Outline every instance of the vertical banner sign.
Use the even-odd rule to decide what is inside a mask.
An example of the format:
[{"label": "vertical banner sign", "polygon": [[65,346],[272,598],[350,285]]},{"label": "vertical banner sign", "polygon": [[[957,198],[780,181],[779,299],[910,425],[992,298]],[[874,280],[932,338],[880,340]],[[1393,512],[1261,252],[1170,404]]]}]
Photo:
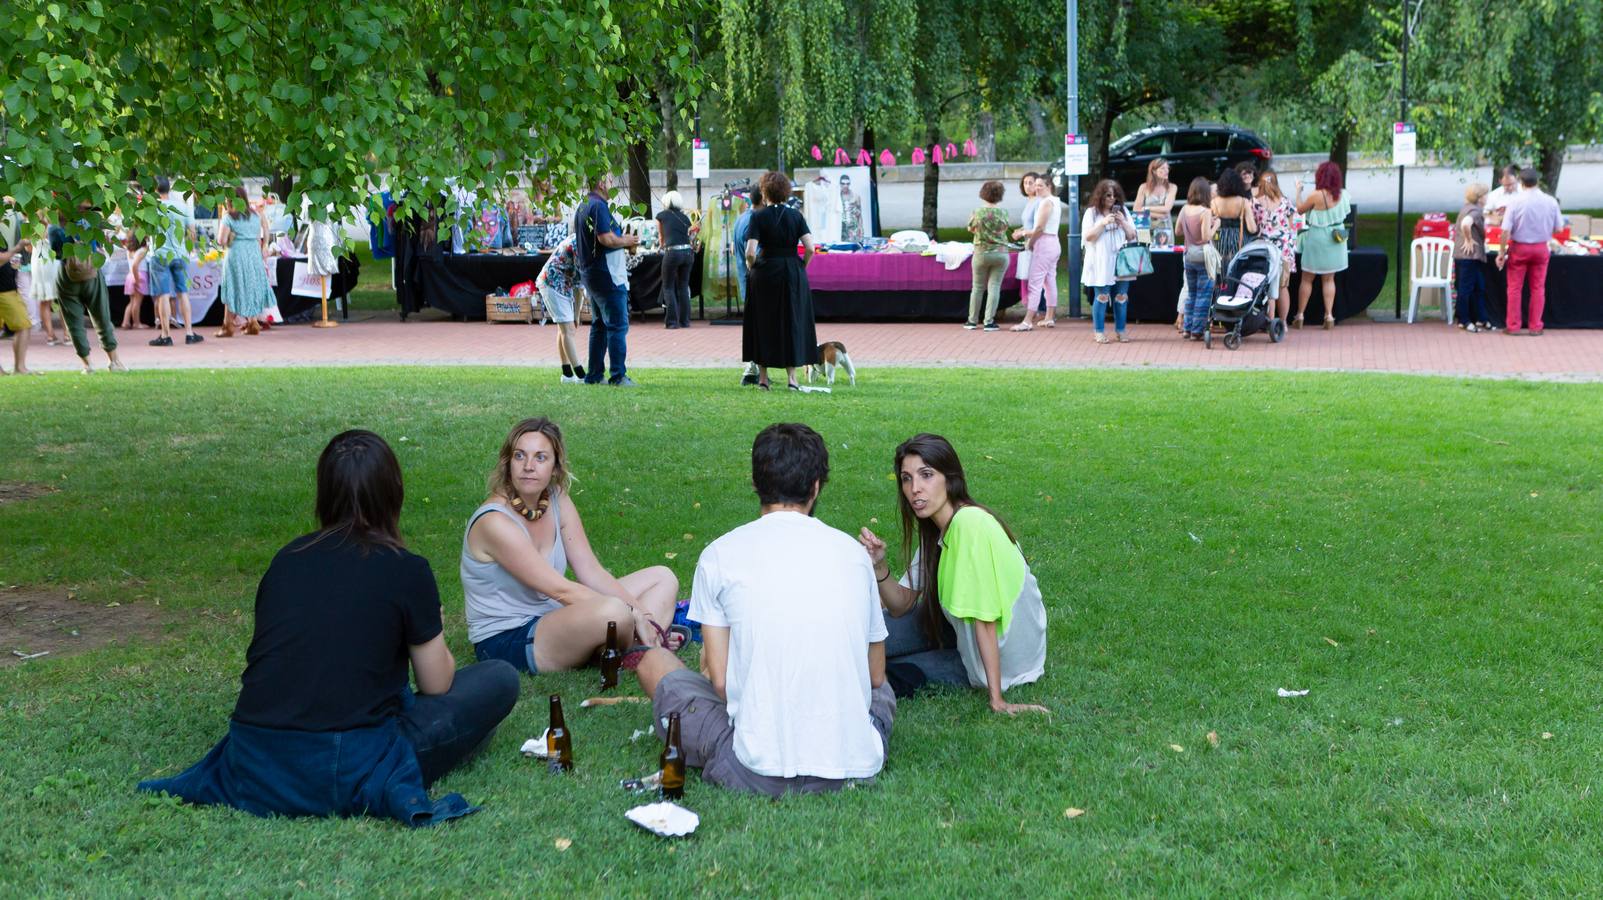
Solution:
[{"label": "vertical banner sign", "polygon": [[1415,125],[1409,122],[1398,122],[1394,124],[1393,145],[1393,166],[1415,166],[1417,162],[1417,137]]},{"label": "vertical banner sign", "polygon": [[1065,176],[1081,176],[1089,174],[1089,147],[1088,138],[1084,135],[1066,134],[1064,155],[1065,167]]},{"label": "vertical banner sign", "polygon": [[710,148],[704,140],[697,138],[693,140],[692,156],[693,178],[699,180],[710,178]]}]

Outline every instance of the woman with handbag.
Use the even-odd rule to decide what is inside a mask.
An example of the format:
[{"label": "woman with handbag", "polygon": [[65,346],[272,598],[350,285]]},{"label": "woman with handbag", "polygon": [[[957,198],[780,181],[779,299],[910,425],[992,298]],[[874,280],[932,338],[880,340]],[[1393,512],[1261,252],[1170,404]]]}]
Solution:
[{"label": "woman with handbag", "polygon": [[1115,335],[1119,342],[1129,342],[1126,333],[1126,316],[1130,274],[1125,281],[1119,278],[1119,257],[1127,241],[1138,236],[1124,205],[1122,190],[1115,180],[1107,179],[1099,182],[1093,190],[1082,220],[1082,283],[1093,291],[1093,311],[1094,341],[1099,344],[1108,343],[1104,328],[1110,293],[1115,310]]},{"label": "woman with handbag", "polygon": [[[1025,249],[1030,252],[1030,262],[1024,294],[1025,320],[1014,327],[1013,331],[1030,331],[1036,326],[1054,328],[1057,300],[1056,267],[1061,255],[1061,245],[1058,238],[1062,204],[1052,193],[1049,181],[1040,175],[1026,176],[1025,183],[1032,200],[1025,213],[1025,226],[1015,230],[1012,237],[1024,240]],[[1032,324],[1032,314],[1040,312],[1040,319]]]},{"label": "woman with handbag", "polygon": [[1217,227],[1217,221],[1210,207],[1212,192],[1211,183],[1204,177],[1198,176],[1190,183],[1186,205],[1179,214],[1176,225],[1177,234],[1184,242],[1183,267],[1188,299],[1185,316],[1183,340],[1200,340],[1208,326],[1209,312],[1214,291],[1213,275],[1209,269],[1208,254],[1214,252],[1212,243]]},{"label": "woman with handbag", "polygon": [[1298,312],[1292,323],[1293,328],[1300,329],[1304,322],[1304,314],[1310,298],[1314,276],[1319,275],[1325,307],[1324,329],[1329,330],[1334,327],[1335,273],[1345,271],[1348,266],[1348,253],[1345,220],[1350,211],[1350,203],[1344,196],[1341,170],[1334,162],[1326,161],[1317,168],[1315,176],[1315,193],[1303,199],[1303,183],[1295,182],[1297,211],[1305,216],[1307,227],[1301,234],[1302,272],[1298,296]]}]

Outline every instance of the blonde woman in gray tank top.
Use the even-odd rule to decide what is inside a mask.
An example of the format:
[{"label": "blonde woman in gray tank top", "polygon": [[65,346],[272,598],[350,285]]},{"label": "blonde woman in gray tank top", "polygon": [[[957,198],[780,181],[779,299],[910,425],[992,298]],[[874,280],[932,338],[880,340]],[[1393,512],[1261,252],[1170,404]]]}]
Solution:
[{"label": "blonde woman in gray tank top", "polygon": [[489,496],[469,520],[463,543],[460,567],[470,639],[480,659],[501,658],[530,674],[576,668],[587,663],[605,643],[608,621],[618,623],[620,650],[627,651],[630,644],[674,650],[683,644],[683,634],[669,632],[679,588],[676,576],[666,566],[655,566],[615,578],[599,561],[589,543],[578,511],[568,491],[569,471],[560,429],[544,417],[521,421],[504,440],[489,480]]}]

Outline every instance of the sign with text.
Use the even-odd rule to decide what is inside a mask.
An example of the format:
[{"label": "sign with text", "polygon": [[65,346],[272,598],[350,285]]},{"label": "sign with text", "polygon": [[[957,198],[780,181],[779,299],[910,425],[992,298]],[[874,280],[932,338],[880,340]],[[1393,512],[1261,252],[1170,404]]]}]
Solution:
[{"label": "sign with text", "polygon": [[1392,153],[1394,166],[1413,166],[1417,164],[1417,137],[1415,125],[1409,122],[1399,122],[1394,124],[1393,144]]},{"label": "sign with text", "polygon": [[292,285],[290,293],[294,296],[322,299],[323,294],[323,280],[321,276],[312,274],[309,264],[305,261],[298,261],[294,264]]},{"label": "sign with text", "polygon": [[1089,145],[1088,138],[1084,135],[1066,134],[1064,155],[1065,167],[1065,174],[1069,176],[1080,176],[1089,174]]},{"label": "sign with text", "polygon": [[704,140],[697,138],[693,140],[692,154],[693,178],[697,180],[702,180],[710,177],[710,148]]}]

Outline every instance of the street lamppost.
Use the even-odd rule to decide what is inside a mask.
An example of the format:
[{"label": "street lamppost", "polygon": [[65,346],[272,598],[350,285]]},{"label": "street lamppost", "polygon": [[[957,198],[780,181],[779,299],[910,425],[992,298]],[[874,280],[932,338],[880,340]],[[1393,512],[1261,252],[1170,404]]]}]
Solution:
[{"label": "street lamppost", "polygon": [[[1069,209],[1067,262],[1070,278],[1069,315],[1072,319],[1081,315],[1081,278],[1079,228],[1079,176],[1068,174],[1068,163],[1065,157],[1065,179],[1068,190],[1067,202]],[[1077,0],[1066,0],[1067,49],[1066,53],[1067,75],[1067,131],[1071,134],[1079,134],[1078,117]]]}]

